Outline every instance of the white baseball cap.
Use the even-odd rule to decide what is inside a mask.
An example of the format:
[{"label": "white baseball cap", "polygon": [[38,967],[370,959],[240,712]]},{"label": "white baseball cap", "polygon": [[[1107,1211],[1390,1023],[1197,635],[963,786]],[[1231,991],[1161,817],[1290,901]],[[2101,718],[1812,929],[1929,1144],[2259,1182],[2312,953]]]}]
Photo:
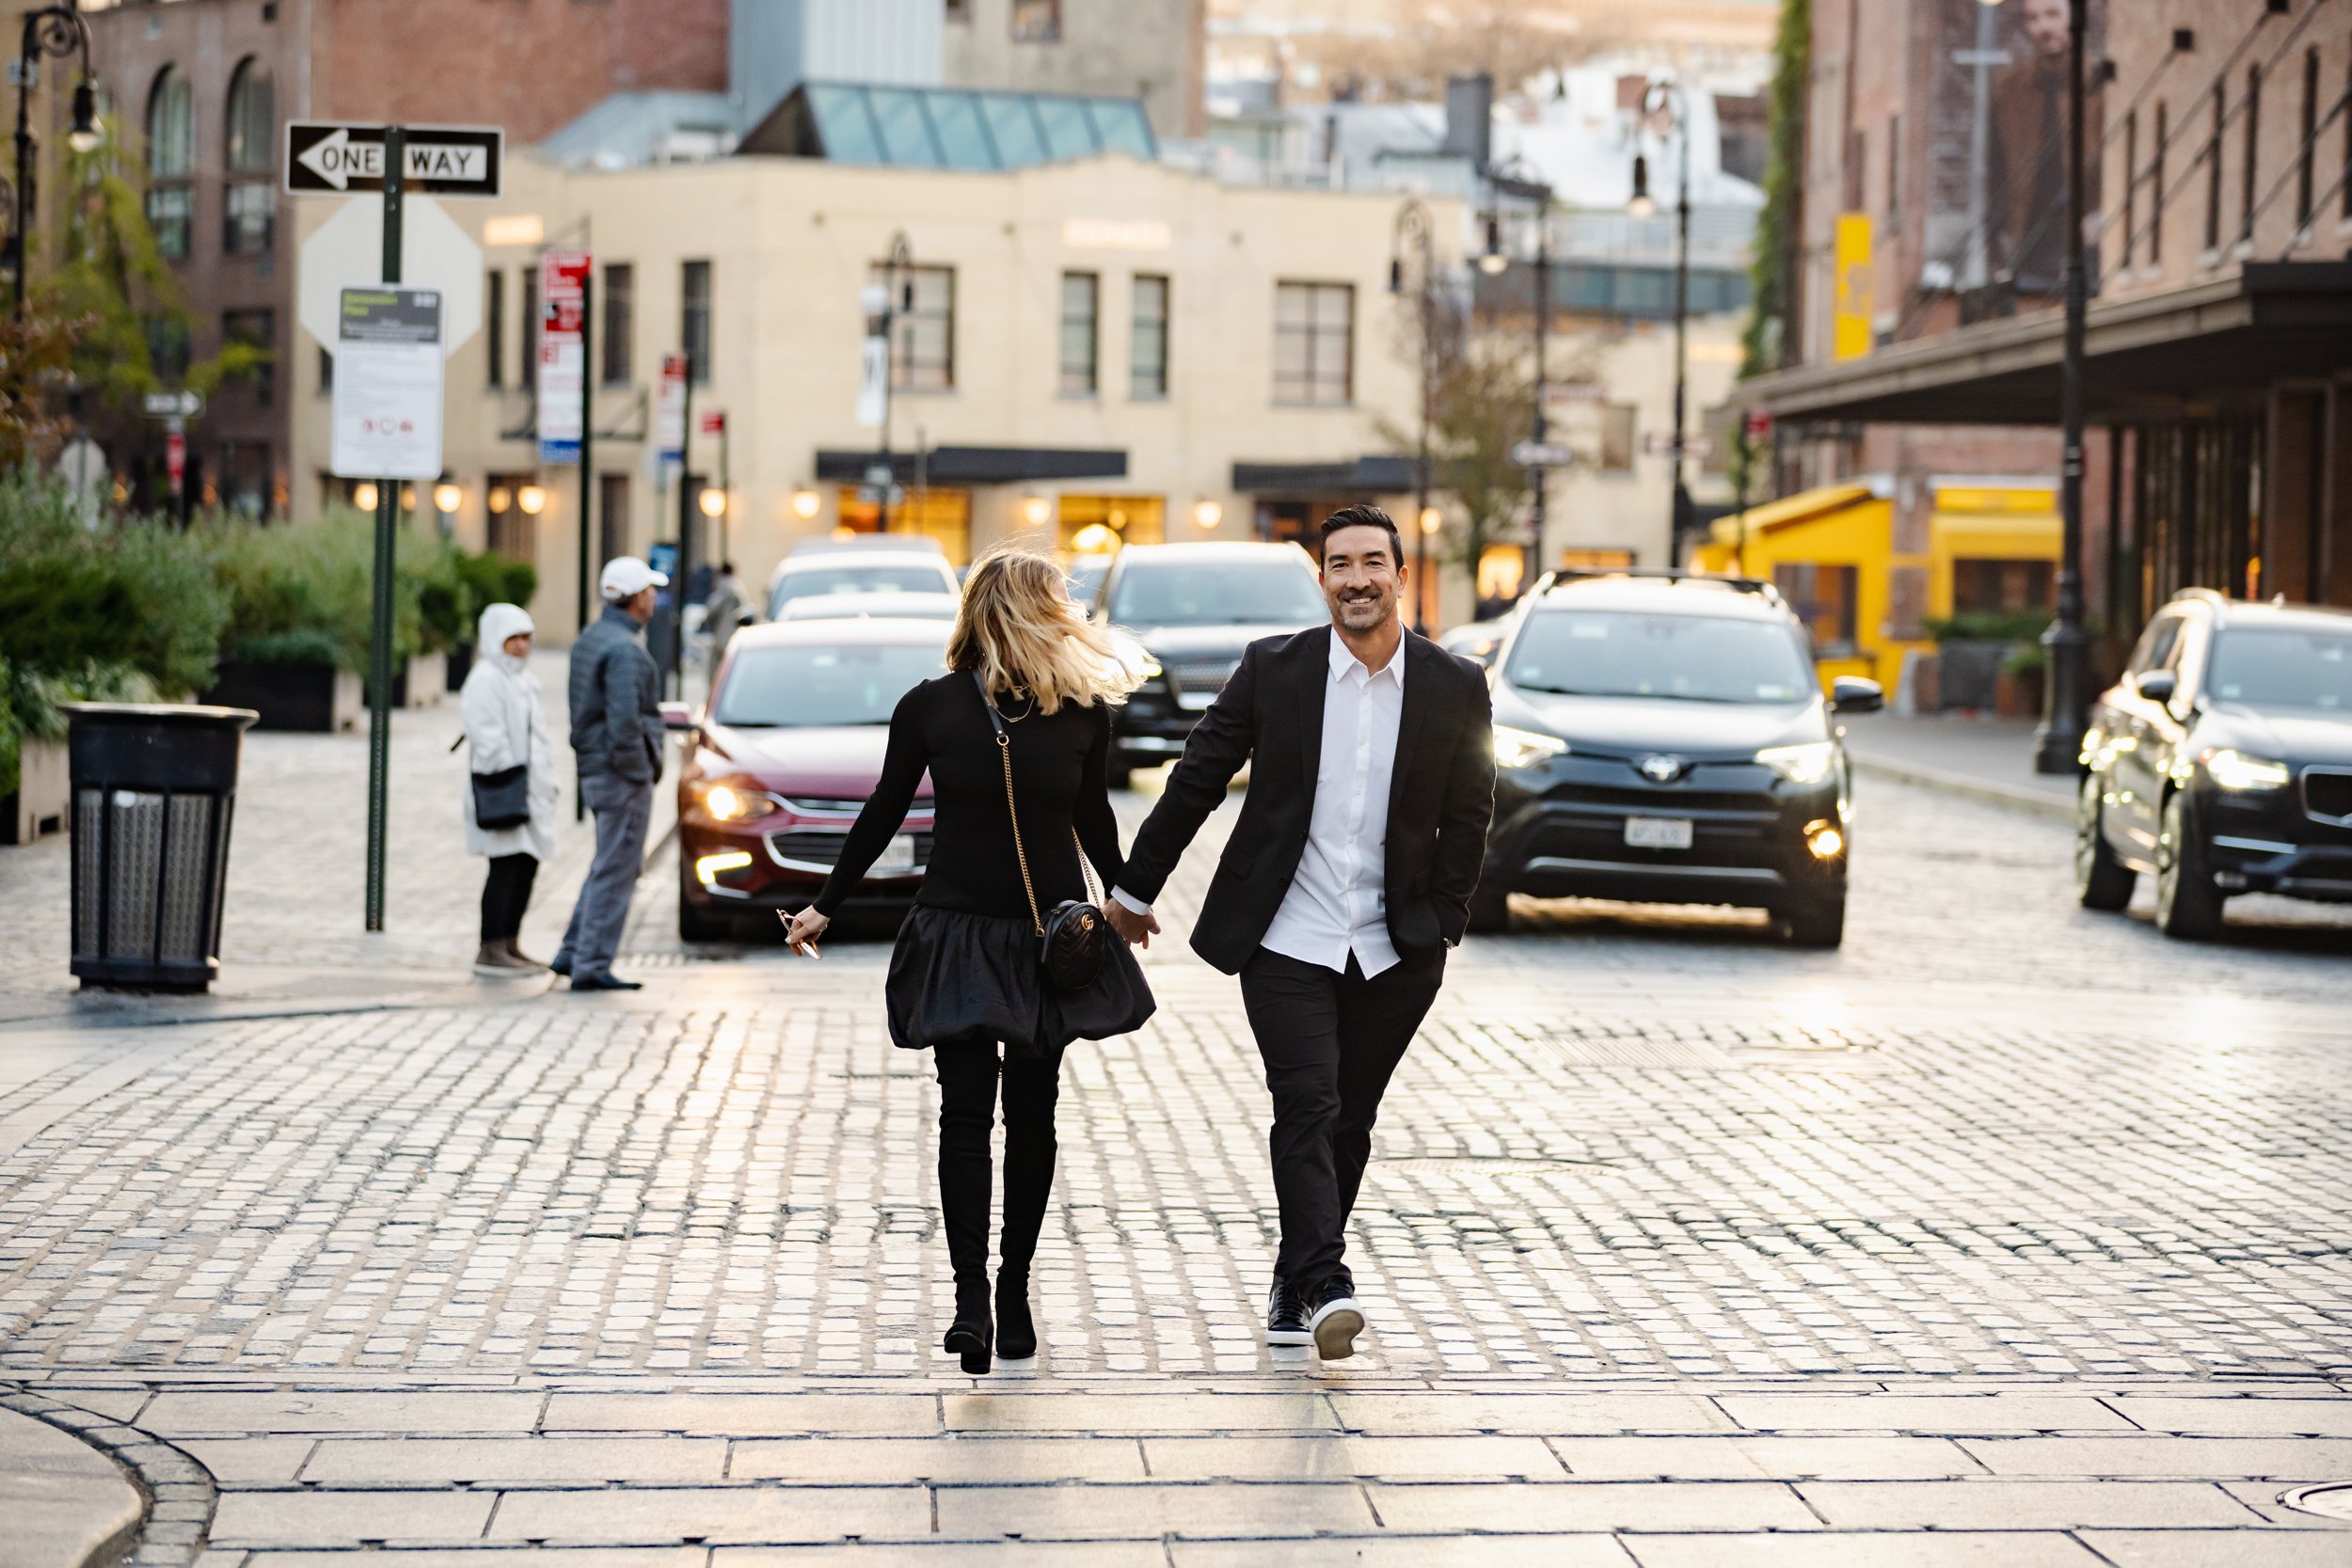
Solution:
[{"label": "white baseball cap", "polygon": [[653,569],[642,559],[631,556],[620,556],[607,562],[602,571],[600,584],[604,599],[616,601],[630,598],[646,588],[666,586],[670,580],[666,575]]}]

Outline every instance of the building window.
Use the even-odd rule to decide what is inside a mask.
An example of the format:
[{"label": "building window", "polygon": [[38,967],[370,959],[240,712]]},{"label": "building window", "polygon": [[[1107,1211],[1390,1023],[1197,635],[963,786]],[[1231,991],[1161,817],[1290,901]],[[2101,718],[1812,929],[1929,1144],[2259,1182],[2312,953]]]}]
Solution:
[{"label": "building window", "polygon": [[1351,401],[1354,286],[1343,284],[1280,283],[1277,285],[1274,399],[1279,404],[1342,405]]},{"label": "building window", "polygon": [[183,318],[156,316],[146,318],[145,332],[152,373],[164,384],[176,386],[183,379],[192,362],[191,335]]},{"label": "building window", "polygon": [[2162,261],[2166,193],[2166,154],[2169,136],[2169,111],[2165,103],[2160,101],[2155,104],[2150,178],[2149,261],[2153,266]]},{"label": "building window", "polygon": [[1844,210],[1850,212],[1864,211],[1866,200],[1867,163],[1867,132],[1857,127],[1851,132],[1848,140],[1846,165],[1844,170]]},{"label": "building window", "polygon": [[1890,117],[1887,135],[1886,192],[1885,196],[1886,228],[1890,233],[1899,230],[1901,208],[1901,174],[1904,162],[1902,139],[1902,116],[1898,114]]},{"label": "building window", "polygon": [[485,278],[485,314],[486,362],[486,385],[494,389],[505,386],[505,273],[501,270],[490,270]]},{"label": "building window", "polygon": [[604,473],[597,475],[599,561],[606,562],[631,552],[630,483],[628,474]]},{"label": "building window", "polygon": [[2256,65],[2249,71],[2241,188],[2241,240],[2251,242],[2256,213],[2262,78],[2261,67]]},{"label": "building window", "polygon": [[[896,277],[906,292],[894,302],[891,385],[894,390],[950,391],[955,384],[954,343],[955,275],[950,267],[914,266],[899,269]],[[877,263],[870,274],[877,284],[889,281],[889,270]]]},{"label": "building window", "polygon": [[274,140],[276,129],[273,79],[267,67],[252,56],[239,64],[232,77],[228,101],[226,146],[228,182],[224,190],[224,249],[230,254],[262,254],[272,249],[277,187],[274,176]]},{"label": "building window", "polygon": [[523,487],[537,484],[537,475],[531,473],[489,474],[485,489],[488,548],[492,553],[510,561],[536,564],[534,518],[521,510],[518,498]]},{"label": "building window", "polygon": [[151,91],[147,114],[147,215],[162,256],[172,261],[189,254],[192,208],[191,99],[187,76],[168,65],[160,71]]},{"label": "building window", "polygon": [[2137,118],[2136,109],[2126,115],[2124,125],[2123,150],[2124,196],[2121,266],[2127,271],[2132,265],[2137,237]]},{"label": "building window", "polygon": [[2226,119],[2226,87],[2217,80],[2211,92],[2211,130],[2205,151],[2208,167],[2205,246],[2206,250],[2217,250],[2220,241],[2224,181],[2222,166],[2223,134]]},{"label": "building window", "polygon": [[945,20],[951,24],[969,24],[972,20],[971,0],[945,0]]},{"label": "building window", "polygon": [[2298,230],[2312,219],[2315,198],[2315,168],[2320,59],[2319,50],[2314,45],[2306,54],[2300,122],[2300,150],[2298,159],[2296,217]]},{"label": "building window", "polygon": [[1099,309],[1100,276],[1090,273],[1065,273],[1061,278],[1058,392],[1064,396],[1093,396],[1098,389]]},{"label": "building window", "polygon": [[1952,563],[1952,601],[1954,613],[2045,611],[2053,608],[2054,565],[2046,560],[1956,559]]},{"label": "building window", "polygon": [[712,262],[704,259],[682,262],[682,295],[681,345],[687,356],[691,382],[696,386],[707,385],[710,377]]},{"label": "building window", "polygon": [[1773,584],[1809,630],[1817,657],[1850,655],[1856,647],[1858,568],[1852,565],[1820,565],[1806,563],[1777,563],[1773,570]]},{"label": "building window", "polygon": [[230,310],[223,315],[223,336],[226,343],[260,350],[263,360],[241,378],[253,389],[257,402],[265,408],[273,404],[275,340],[275,313],[271,309]]},{"label": "building window", "polygon": [[1133,316],[1131,341],[1131,397],[1139,401],[1165,399],[1168,394],[1169,321],[1169,278],[1160,276],[1139,275],[1134,278]]},{"label": "building window", "polygon": [[1061,36],[1062,15],[1061,0],[1013,0],[1010,15],[1010,36],[1014,42],[1057,42]]},{"label": "building window", "polygon": [[1604,473],[1623,474],[1632,472],[1635,465],[1637,411],[1635,404],[1613,403],[1605,405],[1601,412],[1599,452],[1599,469]]},{"label": "building window", "polygon": [[607,387],[626,387],[633,378],[633,265],[628,263],[608,263],[604,269],[604,309],[601,350],[601,379]]}]

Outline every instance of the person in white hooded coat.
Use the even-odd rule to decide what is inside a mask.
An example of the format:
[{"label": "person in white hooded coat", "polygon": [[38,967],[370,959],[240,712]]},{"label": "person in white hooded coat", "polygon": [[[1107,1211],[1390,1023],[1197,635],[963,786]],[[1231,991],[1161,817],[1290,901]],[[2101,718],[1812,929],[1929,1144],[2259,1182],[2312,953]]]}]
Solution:
[{"label": "person in white hooded coat", "polygon": [[471,775],[493,775],[522,764],[526,768],[530,819],[512,826],[486,828],[478,823],[474,778],[468,778],[464,808],[467,851],[490,861],[482,899],[481,946],[474,966],[477,973],[495,977],[514,976],[546,967],[519,952],[517,939],[539,863],[553,855],[559,788],[538,678],[527,666],[534,627],[526,610],[510,603],[486,606],[480,618],[478,655],[462,689],[461,704]]}]

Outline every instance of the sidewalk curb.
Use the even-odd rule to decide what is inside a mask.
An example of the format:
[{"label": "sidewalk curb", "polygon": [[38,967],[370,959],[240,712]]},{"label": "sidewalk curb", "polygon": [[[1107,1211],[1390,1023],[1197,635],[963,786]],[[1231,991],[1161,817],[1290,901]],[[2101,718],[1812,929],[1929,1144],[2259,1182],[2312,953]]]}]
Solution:
[{"label": "sidewalk curb", "polygon": [[210,1473],[186,1452],[143,1431],[19,1386],[0,1385],[0,1407],[59,1429],[102,1453],[127,1473],[142,1495],[141,1515],[86,1558],[84,1562],[116,1564],[122,1568],[187,1568],[202,1556],[218,1497]]},{"label": "sidewalk curb", "polygon": [[2071,825],[2076,813],[2071,801],[2055,800],[2037,792],[1980,780],[1917,764],[1889,762],[1848,752],[1854,773],[1906,784],[1950,796],[1970,800]]}]

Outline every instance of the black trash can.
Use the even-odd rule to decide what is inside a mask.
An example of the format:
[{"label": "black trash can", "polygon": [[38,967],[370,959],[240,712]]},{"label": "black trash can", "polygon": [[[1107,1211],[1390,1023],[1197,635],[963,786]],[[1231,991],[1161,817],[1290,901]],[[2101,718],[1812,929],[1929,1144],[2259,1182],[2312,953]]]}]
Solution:
[{"label": "black trash can", "polygon": [[200,705],[68,704],[72,857],[72,973],[88,986],[202,990],[215,979],[233,804],[243,733],[258,717],[252,709]]}]

